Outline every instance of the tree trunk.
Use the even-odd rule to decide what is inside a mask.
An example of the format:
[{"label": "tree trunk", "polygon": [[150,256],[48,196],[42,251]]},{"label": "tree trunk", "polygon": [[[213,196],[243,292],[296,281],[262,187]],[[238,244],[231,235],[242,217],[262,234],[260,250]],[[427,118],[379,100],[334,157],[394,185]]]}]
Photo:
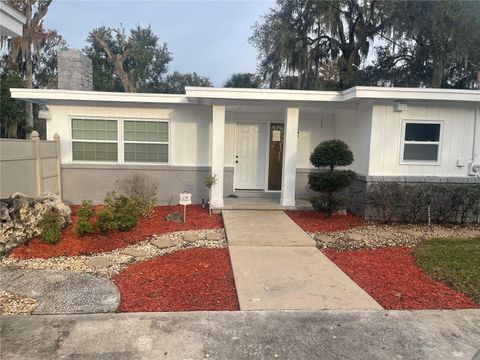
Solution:
[{"label": "tree trunk", "polygon": [[439,88],[442,86],[442,82],[444,73],[444,64],[443,60],[439,60],[435,61],[434,59],[433,70],[433,72],[430,86],[433,88]]},{"label": "tree trunk", "polygon": [[113,64],[114,68],[113,73],[119,77],[122,83],[125,92],[135,92],[136,90],[135,85],[130,76],[123,67],[123,63],[127,58],[129,54],[129,50],[128,46],[125,47],[122,54],[115,54],[110,48],[108,44],[100,34],[93,32],[92,35],[94,39],[103,49],[106,53],[111,63]]},{"label": "tree trunk", "polygon": [[117,54],[116,56],[115,54],[114,65],[114,72],[120,79],[123,85],[125,92],[129,92],[132,93],[136,91],[135,86],[134,86],[128,73],[124,71],[123,64],[124,60],[123,56]]}]

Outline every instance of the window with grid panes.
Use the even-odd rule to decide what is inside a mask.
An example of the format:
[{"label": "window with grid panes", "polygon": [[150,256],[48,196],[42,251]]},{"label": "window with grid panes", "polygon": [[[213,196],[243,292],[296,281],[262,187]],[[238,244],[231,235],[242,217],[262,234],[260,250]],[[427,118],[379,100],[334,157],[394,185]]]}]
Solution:
[{"label": "window with grid panes", "polygon": [[137,162],[168,163],[169,157],[169,133],[168,122],[164,121],[136,121],[124,120],[124,162]]},{"label": "window with grid panes", "polygon": [[99,161],[116,162],[118,159],[118,133],[116,120],[98,119],[84,119],[74,118],[72,121],[72,159],[75,161]]}]

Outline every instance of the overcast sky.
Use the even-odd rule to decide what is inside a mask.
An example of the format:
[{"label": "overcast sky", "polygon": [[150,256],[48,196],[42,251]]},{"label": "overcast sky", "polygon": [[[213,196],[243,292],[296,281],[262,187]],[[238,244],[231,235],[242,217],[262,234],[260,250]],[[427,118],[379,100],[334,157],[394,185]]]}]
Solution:
[{"label": "overcast sky", "polygon": [[148,1],[120,0],[53,0],[44,21],[45,27],[58,30],[72,48],[83,48],[89,31],[101,25],[116,27],[122,24],[127,30],[136,25],[145,26],[151,25],[154,32],[168,47],[174,58],[169,67],[169,71],[194,72],[210,77],[215,86],[222,86],[226,79],[234,72],[255,72],[257,51],[248,42],[254,23],[262,17],[275,2],[267,0],[257,1],[170,1],[152,0]]}]

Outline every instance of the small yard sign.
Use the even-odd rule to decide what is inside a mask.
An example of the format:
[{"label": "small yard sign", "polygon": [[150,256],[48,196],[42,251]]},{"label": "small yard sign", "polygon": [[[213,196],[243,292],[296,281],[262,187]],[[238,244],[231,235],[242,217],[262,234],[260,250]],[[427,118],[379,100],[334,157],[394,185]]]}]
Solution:
[{"label": "small yard sign", "polygon": [[186,190],[184,193],[180,193],[179,196],[179,204],[184,206],[184,222],[186,222],[186,206],[191,204],[192,203],[191,196],[192,196],[191,193],[187,193]]}]

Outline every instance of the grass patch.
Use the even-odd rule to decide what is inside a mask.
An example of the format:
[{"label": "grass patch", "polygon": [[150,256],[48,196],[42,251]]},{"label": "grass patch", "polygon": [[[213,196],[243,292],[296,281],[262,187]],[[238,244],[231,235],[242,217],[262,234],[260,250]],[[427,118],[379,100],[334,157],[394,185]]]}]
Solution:
[{"label": "grass patch", "polygon": [[448,237],[446,238],[437,238],[426,240],[420,244],[415,253],[415,262],[420,268],[434,278],[457,290],[467,294],[478,303],[480,303],[480,237],[468,238],[462,238]]}]

